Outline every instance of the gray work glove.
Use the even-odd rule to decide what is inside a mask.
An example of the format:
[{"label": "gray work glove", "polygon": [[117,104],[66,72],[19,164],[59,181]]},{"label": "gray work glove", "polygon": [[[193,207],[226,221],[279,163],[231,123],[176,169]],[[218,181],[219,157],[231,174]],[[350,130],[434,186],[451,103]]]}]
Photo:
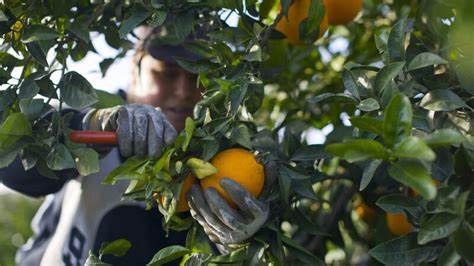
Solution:
[{"label": "gray work glove", "polygon": [[193,218],[201,225],[211,241],[216,243],[221,252],[226,253],[242,244],[249,238],[255,234],[266,222],[269,215],[269,207],[268,203],[258,200],[239,184],[231,179],[224,178],[219,182],[238,207],[238,210],[231,207],[218,193],[214,188],[208,188],[203,192],[198,185],[194,185],[187,194],[187,198]]},{"label": "gray work glove", "polygon": [[101,130],[116,131],[117,135],[119,149],[122,156],[129,157],[134,155],[156,157],[160,156],[164,147],[168,145],[172,144],[177,135],[176,131],[169,121],[165,117],[159,109],[149,105],[141,104],[128,104],[126,105],[102,109],[91,109],[85,116],[83,120],[83,130]]}]

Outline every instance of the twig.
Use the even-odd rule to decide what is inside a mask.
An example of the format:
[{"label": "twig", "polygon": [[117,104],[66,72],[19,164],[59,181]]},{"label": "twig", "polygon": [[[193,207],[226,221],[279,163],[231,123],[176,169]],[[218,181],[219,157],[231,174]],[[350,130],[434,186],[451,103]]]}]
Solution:
[{"label": "twig", "polygon": [[[343,210],[347,203],[353,196],[357,189],[353,184],[352,186],[348,188],[343,191],[334,205],[333,210],[328,216],[323,225],[323,231],[328,232],[332,231],[337,224],[336,222],[339,217],[342,210]],[[307,246],[307,249],[311,251],[319,251],[322,245],[325,238],[324,236],[315,236]]]},{"label": "twig", "polygon": [[272,30],[274,29],[279,22],[284,16],[284,12],[280,12],[277,16],[274,21],[271,25],[267,27],[263,36],[259,43],[259,45],[263,48],[266,44],[271,35]]}]

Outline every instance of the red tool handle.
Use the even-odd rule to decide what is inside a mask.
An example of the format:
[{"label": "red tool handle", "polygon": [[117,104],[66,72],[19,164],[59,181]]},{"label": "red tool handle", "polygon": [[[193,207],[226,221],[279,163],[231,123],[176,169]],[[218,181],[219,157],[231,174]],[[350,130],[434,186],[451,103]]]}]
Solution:
[{"label": "red tool handle", "polygon": [[70,133],[70,137],[71,141],[78,143],[95,144],[102,144],[115,145],[118,143],[117,139],[117,135],[115,132],[111,131],[74,131]]}]

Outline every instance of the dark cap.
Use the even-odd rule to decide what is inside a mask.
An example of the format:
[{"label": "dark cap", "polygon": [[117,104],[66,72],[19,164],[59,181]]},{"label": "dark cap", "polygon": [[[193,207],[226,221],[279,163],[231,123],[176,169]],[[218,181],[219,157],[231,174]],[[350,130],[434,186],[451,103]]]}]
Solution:
[{"label": "dark cap", "polygon": [[205,39],[206,37],[202,30],[197,31],[197,33],[192,32],[182,40],[177,41],[169,37],[166,27],[160,27],[152,28],[148,26],[139,26],[134,32],[139,39],[136,45],[136,48],[146,52],[156,59],[167,62],[176,63],[175,58],[182,58],[191,61],[196,61],[203,58],[185,48],[186,44],[194,41],[197,39]]}]

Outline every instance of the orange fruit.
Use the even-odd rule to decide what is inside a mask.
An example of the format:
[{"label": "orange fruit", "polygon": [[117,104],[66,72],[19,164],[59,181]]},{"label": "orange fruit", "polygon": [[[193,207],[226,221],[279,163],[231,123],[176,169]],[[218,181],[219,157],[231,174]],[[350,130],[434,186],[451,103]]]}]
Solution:
[{"label": "orange fruit", "polygon": [[264,171],[264,167],[259,163],[257,161],[253,153],[241,148],[232,148],[222,151],[213,157],[210,162],[213,166],[217,168],[218,172],[203,179],[200,182],[202,189],[206,189],[211,187],[215,188],[218,192],[232,207],[236,206],[235,204],[225,190],[220,186],[220,180],[225,177],[234,180],[250,192],[253,196],[258,197],[260,194],[263,188],[265,176]]},{"label": "orange fruit", "polygon": [[413,230],[413,226],[409,223],[405,214],[403,213],[387,213],[386,216],[386,220],[387,226],[391,233],[397,236],[401,236],[409,233]]},{"label": "orange fruit", "polygon": [[[188,175],[187,175],[183,182],[182,186],[177,205],[177,212],[185,212],[190,210],[190,209],[187,203],[186,196],[187,192],[188,192],[193,184],[197,183],[197,178],[190,174]],[[165,196],[161,196],[161,203],[164,204],[165,200]]]},{"label": "orange fruit", "polygon": [[367,223],[368,224],[373,224],[373,223],[375,220],[376,216],[376,212],[374,209],[363,202],[362,202],[356,207],[355,211],[359,217],[361,219]]},{"label": "orange fruit", "polygon": [[[287,16],[281,19],[276,26],[276,29],[285,35],[287,39],[290,44],[299,45],[303,44],[303,42],[300,38],[299,29],[300,24],[308,15],[309,8],[312,0],[294,0],[290,6],[288,10]],[[320,25],[320,30],[318,38],[322,37],[326,31],[328,27],[328,19],[327,15],[325,15]]]},{"label": "orange fruit", "polygon": [[357,15],[361,9],[363,4],[363,0],[324,0],[326,11],[330,25],[336,25],[345,24],[353,20]]}]

